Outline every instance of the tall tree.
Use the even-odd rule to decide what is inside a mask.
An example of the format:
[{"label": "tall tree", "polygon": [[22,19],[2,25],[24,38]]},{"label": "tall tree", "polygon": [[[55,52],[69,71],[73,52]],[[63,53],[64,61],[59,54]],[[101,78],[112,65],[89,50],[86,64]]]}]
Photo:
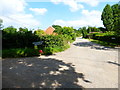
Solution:
[{"label": "tall tree", "polygon": [[114,27],[113,21],[114,22],[113,16],[113,12],[110,5],[108,3],[103,10],[101,17],[101,19],[103,22],[103,23],[107,30],[112,31]]},{"label": "tall tree", "polygon": [[60,34],[62,34],[63,29],[62,28],[60,25],[53,25],[51,26],[56,29],[55,30],[54,32]]},{"label": "tall tree", "polygon": [[120,34],[120,7],[119,9],[120,5],[118,4],[116,4],[112,6],[113,14],[114,23],[113,21],[114,26],[114,31],[118,34]]}]

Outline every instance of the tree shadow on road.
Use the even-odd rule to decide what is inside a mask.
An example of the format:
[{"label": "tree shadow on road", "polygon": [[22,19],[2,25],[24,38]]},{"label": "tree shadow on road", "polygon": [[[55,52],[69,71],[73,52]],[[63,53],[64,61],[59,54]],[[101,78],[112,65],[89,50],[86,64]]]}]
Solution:
[{"label": "tree shadow on road", "polygon": [[120,64],[115,62],[109,61],[106,63],[113,64],[119,66],[120,66]]},{"label": "tree shadow on road", "polygon": [[79,43],[74,43],[73,45],[81,47],[90,47],[91,49],[102,50],[112,50],[116,48],[105,47],[107,46],[102,46],[98,44],[91,42],[77,42]]},{"label": "tree shadow on road", "polygon": [[10,59],[6,59],[2,61],[2,66],[3,72],[2,70],[3,75],[2,80],[2,87],[5,88],[79,88],[81,90],[84,88],[82,86],[77,84],[79,78],[83,79],[84,77],[85,76],[81,73],[76,73],[74,67],[73,68],[71,64],[64,63],[63,61],[51,58],[44,59],[36,58],[38,57],[35,57],[31,58],[26,58]]}]

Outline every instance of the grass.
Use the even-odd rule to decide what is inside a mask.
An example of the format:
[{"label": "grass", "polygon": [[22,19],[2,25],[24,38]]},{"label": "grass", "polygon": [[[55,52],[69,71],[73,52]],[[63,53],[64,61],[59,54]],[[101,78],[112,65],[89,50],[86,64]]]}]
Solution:
[{"label": "grass", "polygon": [[108,42],[98,40],[92,39],[87,39],[90,41],[94,43],[101,44],[99,45],[110,47],[114,48],[114,47],[119,45],[119,44]]},{"label": "grass", "polygon": [[57,46],[53,48],[51,47],[47,47],[43,49],[43,53],[44,51],[43,55],[51,55],[58,52],[61,52],[71,47],[69,46],[71,45],[66,44],[66,45],[59,47],[61,46]]},{"label": "grass", "polygon": [[63,51],[69,48],[70,47],[67,43],[66,45],[59,47],[58,46],[53,48],[51,47],[41,48],[37,47],[37,49],[35,46],[35,49],[31,48],[17,48],[7,49],[3,49],[1,55],[2,53],[2,58],[12,58],[25,57],[39,56],[39,50],[43,50],[44,53],[41,55],[49,55],[59,52]]},{"label": "grass", "polygon": [[39,54],[38,50],[37,50],[30,48],[16,48],[12,49],[6,49],[2,50],[2,58],[14,58],[21,57],[25,57],[38,56]]}]

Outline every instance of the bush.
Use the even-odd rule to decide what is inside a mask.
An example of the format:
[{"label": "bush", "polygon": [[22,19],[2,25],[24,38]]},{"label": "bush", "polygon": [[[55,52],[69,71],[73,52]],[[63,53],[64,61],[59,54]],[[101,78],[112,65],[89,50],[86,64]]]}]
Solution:
[{"label": "bush", "polygon": [[44,54],[47,55],[52,55],[53,53],[53,48],[51,47],[45,47],[43,50]]},{"label": "bush", "polygon": [[67,44],[68,45],[66,45],[59,47],[58,46],[54,47],[45,47],[43,50],[44,53],[42,54],[47,55],[51,55],[55,53],[63,51],[71,47]]},{"label": "bush", "polygon": [[47,35],[43,36],[39,39],[44,42],[43,43],[41,46],[42,47],[52,47],[53,48],[57,46],[64,46],[65,42],[64,43],[64,38],[60,35],[55,35],[57,36],[53,35]]},{"label": "bush", "polygon": [[8,27],[7,30],[5,28],[2,32],[2,38],[3,46],[2,44],[3,47],[1,48],[5,49],[18,48],[26,48],[24,47],[32,48],[33,46],[33,44],[32,43],[36,41],[39,41],[39,37],[38,36],[33,34],[32,31],[25,31],[27,32],[19,31],[14,31],[14,33],[11,29],[10,31]]},{"label": "bush", "polygon": [[67,40],[69,39],[63,37],[65,36],[62,35],[46,35],[42,37],[41,36],[41,41],[44,41],[43,44],[38,47],[39,48],[43,49],[43,51],[45,55],[49,55],[54,53],[63,51],[68,48],[65,47],[68,45],[68,41]]},{"label": "bush", "polygon": [[15,49],[6,49],[2,51],[2,56],[3,58],[10,57],[16,57],[14,58],[19,57],[25,57],[38,56],[39,54],[38,50],[33,49],[29,48],[17,48]]},{"label": "bush", "polygon": [[108,32],[104,33],[92,33],[88,35],[90,35],[92,39],[103,41],[114,43],[120,44],[118,43],[120,43],[119,39],[120,41],[120,36],[118,36],[114,35],[114,32]]},{"label": "bush", "polygon": [[93,39],[104,41],[113,43],[117,43],[120,44],[120,40],[119,42],[120,38],[119,36],[115,36],[113,35],[111,36],[95,36]]}]

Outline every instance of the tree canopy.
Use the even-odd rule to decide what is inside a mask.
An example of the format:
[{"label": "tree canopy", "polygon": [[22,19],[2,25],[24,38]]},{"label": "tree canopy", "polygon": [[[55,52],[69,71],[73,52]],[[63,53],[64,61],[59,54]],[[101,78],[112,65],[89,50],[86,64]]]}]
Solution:
[{"label": "tree canopy", "polygon": [[45,32],[43,30],[39,29],[35,31],[34,30],[34,34],[40,36],[45,34]]},{"label": "tree canopy", "polygon": [[109,31],[113,31],[118,35],[120,35],[120,4],[115,4],[111,6],[108,4],[107,4],[103,10],[101,17],[101,20],[103,20],[103,23],[107,30]]},{"label": "tree canopy", "polygon": [[102,22],[103,20],[103,25],[105,26],[107,30],[112,31],[114,27],[113,22],[114,22],[113,17],[113,12],[111,7],[108,3],[103,10],[101,17]]}]

